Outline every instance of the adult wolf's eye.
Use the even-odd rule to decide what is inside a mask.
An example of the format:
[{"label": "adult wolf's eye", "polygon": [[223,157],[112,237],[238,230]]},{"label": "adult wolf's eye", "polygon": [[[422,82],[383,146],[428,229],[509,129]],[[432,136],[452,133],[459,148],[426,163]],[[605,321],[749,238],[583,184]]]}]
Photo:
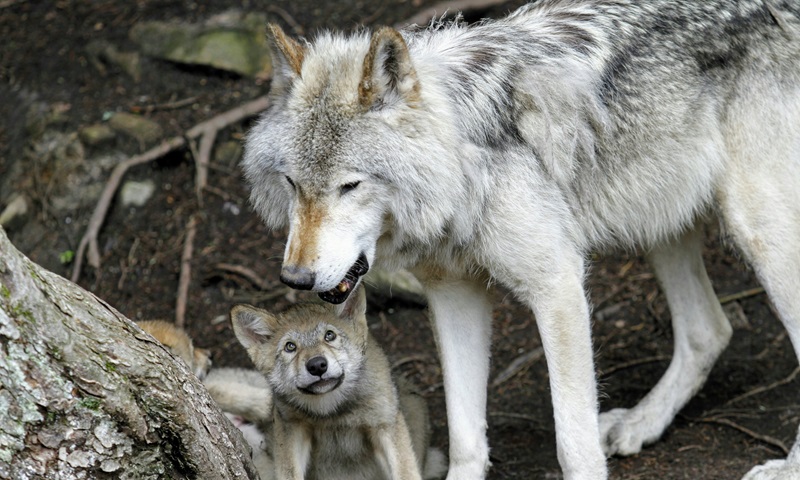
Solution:
[{"label": "adult wolf's eye", "polygon": [[325,333],[325,337],[324,337],[327,342],[331,342],[336,339],[336,335],[334,331],[329,330]]},{"label": "adult wolf's eye", "polygon": [[285,176],[285,178],[289,184],[292,188],[293,189],[297,188],[296,187],[295,184],[291,178],[289,176]]},{"label": "adult wolf's eye", "polygon": [[287,342],[284,347],[284,350],[289,353],[292,353],[297,350],[295,349],[297,348],[295,343],[291,342]]},{"label": "adult wolf's eye", "polygon": [[359,186],[361,182],[359,181],[355,181],[357,182],[353,182],[345,184],[340,187],[340,194],[343,195],[355,189]]}]

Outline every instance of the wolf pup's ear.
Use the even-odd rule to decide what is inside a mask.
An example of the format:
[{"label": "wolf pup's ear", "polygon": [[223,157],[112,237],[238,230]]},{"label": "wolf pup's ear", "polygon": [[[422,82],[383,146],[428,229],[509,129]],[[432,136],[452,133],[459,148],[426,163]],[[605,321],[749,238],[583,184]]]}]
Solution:
[{"label": "wolf pup's ear", "polygon": [[362,71],[362,78],[359,84],[359,102],[361,106],[367,109],[383,104],[398,100],[413,106],[420,101],[420,88],[416,73],[413,67],[407,45],[399,32],[391,27],[383,27],[372,34],[369,50],[364,60]]},{"label": "wolf pup's ear", "polygon": [[235,305],[231,311],[231,321],[234,332],[237,338],[244,348],[249,351],[252,347],[256,347],[269,341],[273,335],[275,330],[276,317],[268,312],[248,305]]},{"label": "wolf pup's ear", "polygon": [[350,296],[345,302],[334,307],[336,314],[340,319],[352,321],[358,320],[366,315],[366,295],[364,286],[359,286]]},{"label": "wolf pup's ear", "polygon": [[350,324],[353,330],[353,340],[364,352],[367,345],[369,334],[369,329],[366,316],[366,307],[367,305],[365,287],[360,285],[356,291],[352,292],[350,296],[344,303],[334,306],[334,310],[339,319]]},{"label": "wolf pup's ear", "polygon": [[269,23],[268,27],[270,34],[272,55],[274,62],[274,73],[273,84],[280,86],[289,84],[301,76],[302,65],[305,57],[306,50],[306,46],[291,38],[285,34],[281,27],[273,23]]}]

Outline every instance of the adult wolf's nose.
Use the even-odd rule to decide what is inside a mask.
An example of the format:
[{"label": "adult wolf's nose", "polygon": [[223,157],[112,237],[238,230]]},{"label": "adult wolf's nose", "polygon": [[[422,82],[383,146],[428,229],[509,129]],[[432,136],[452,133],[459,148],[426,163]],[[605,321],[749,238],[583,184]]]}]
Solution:
[{"label": "adult wolf's nose", "polygon": [[310,290],[313,288],[315,281],[315,273],[308,269],[308,268],[290,265],[291,266],[284,266],[281,271],[280,278],[281,281],[292,288],[302,290]]},{"label": "adult wolf's nose", "polygon": [[321,377],[327,370],[327,360],[321,356],[311,358],[306,364],[306,367],[309,373],[312,375]]}]

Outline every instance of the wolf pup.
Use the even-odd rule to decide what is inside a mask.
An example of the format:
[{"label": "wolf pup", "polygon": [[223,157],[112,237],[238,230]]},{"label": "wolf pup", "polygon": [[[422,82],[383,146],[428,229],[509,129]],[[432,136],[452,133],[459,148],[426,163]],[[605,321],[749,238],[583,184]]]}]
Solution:
[{"label": "wolf pup", "polygon": [[232,324],[236,335],[257,367],[266,377],[273,391],[273,443],[276,479],[385,480],[435,478],[442,473],[436,462],[442,454],[428,451],[429,427],[426,403],[405,385],[394,384],[386,357],[369,332],[365,313],[366,303],[364,291],[360,290],[350,301],[339,307],[311,304],[297,305],[278,315],[249,306],[237,305],[231,312]]},{"label": "wolf pup", "polygon": [[239,368],[215,368],[209,372],[203,382],[210,395],[224,412],[229,420],[240,430],[251,448],[253,462],[262,480],[271,480],[275,478],[271,441],[272,421],[272,391],[263,375],[255,370]]},{"label": "wolf pup", "polygon": [[[426,287],[443,368],[450,439],[450,479],[482,479],[489,464],[485,419],[491,312],[487,284],[502,283],[534,311],[549,367],[558,457],[566,480],[606,478],[605,454],[631,454],[659,438],[679,410],[699,389],[733,333],[701,262],[702,237],[695,225],[714,214],[754,269],[771,298],[795,348],[800,351],[800,3],[778,0],[648,0],[543,0],[519,8],[506,18],[472,25],[435,23],[426,29],[360,31],[351,35],[322,33],[312,42],[292,40],[273,25],[275,68],[270,105],[249,134],[242,166],[252,188],[251,201],[270,227],[289,229],[280,278],[291,287],[316,291],[328,302],[343,302],[373,263],[410,269]],[[585,277],[590,252],[615,247],[646,251],[668,300],[674,328],[675,357],[656,387],[635,408],[612,410],[599,417]]]},{"label": "wolf pup", "polygon": [[170,350],[172,354],[182,359],[197,377],[202,380],[206,375],[211,367],[212,361],[208,350],[194,347],[192,340],[183,328],[178,327],[171,323],[161,320],[147,320],[137,322],[140,328],[148,333]]},{"label": "wolf pup", "polygon": [[212,362],[208,350],[195,348],[192,340],[184,329],[162,320],[149,320],[137,322],[139,326],[170,350],[172,354],[182,359],[203,382],[210,395],[226,416],[241,432],[251,448],[253,462],[262,480],[273,480],[274,470],[270,453],[270,447],[264,432],[270,428],[272,420],[272,409],[271,390],[262,375],[256,371],[236,368],[218,368],[209,371]]}]

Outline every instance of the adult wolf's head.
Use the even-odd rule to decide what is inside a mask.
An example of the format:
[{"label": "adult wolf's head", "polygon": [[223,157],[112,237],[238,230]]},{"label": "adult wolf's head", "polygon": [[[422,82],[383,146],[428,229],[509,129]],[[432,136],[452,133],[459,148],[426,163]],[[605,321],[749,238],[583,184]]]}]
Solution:
[{"label": "adult wolf's head", "polygon": [[[274,228],[290,227],[280,279],[294,288],[316,291],[327,302],[340,303],[346,299],[375,258],[377,239],[389,229],[414,231],[416,237],[429,238],[442,232],[446,210],[441,199],[457,190],[448,186],[447,174],[446,162],[438,159],[454,149],[430,139],[436,129],[437,116],[421,99],[420,84],[403,37],[395,29],[383,28],[372,34],[363,32],[347,37],[324,33],[312,43],[300,43],[287,37],[279,27],[271,26],[275,64],[271,105],[248,136],[243,168],[252,188],[251,200],[268,225]],[[438,178],[439,185],[431,186],[430,176]]]}]

